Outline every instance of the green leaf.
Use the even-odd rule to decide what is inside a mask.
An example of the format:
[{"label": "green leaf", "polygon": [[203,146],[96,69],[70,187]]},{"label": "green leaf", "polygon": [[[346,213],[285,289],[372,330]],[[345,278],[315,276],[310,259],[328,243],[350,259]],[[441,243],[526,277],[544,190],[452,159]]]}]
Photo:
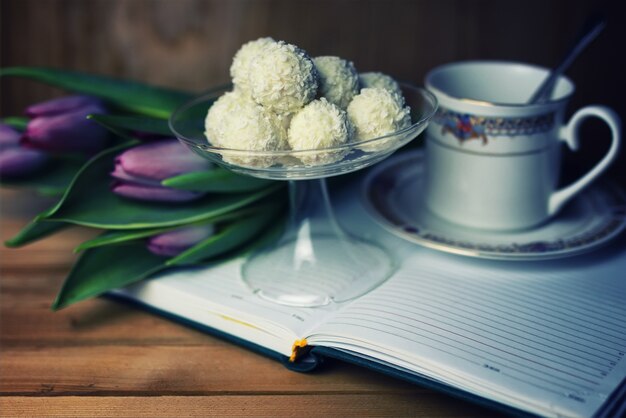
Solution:
[{"label": "green leaf", "polygon": [[276,228],[271,228],[261,235],[263,230],[277,214],[274,210],[263,210],[248,218],[234,222],[219,233],[202,242],[176,257],[167,260],[151,253],[142,240],[116,246],[106,246],[89,249],[83,253],[68,276],[52,306],[52,310],[57,310],[82,300],[99,295],[109,290],[125,286],[143,279],[171,266],[185,264],[191,264],[212,259],[214,264],[225,261],[241,254],[237,249],[249,250],[251,247],[250,240],[256,236],[261,243],[265,240],[268,234],[273,238]]},{"label": "green leaf", "polygon": [[18,232],[18,234],[4,242],[6,246],[11,248],[20,247],[53,234],[67,227],[67,224],[58,222],[49,222],[33,220]]},{"label": "green leaf", "polygon": [[118,196],[110,191],[111,180],[109,174],[112,170],[114,157],[122,150],[128,147],[127,144],[104,151],[95,157],[81,169],[68,189],[57,205],[49,211],[39,216],[41,220],[59,221],[102,229],[141,229],[181,225],[204,220],[244,207],[269,195],[281,188],[281,183],[254,193],[225,195],[209,194],[195,201],[175,204],[137,201]]},{"label": "green leaf", "polygon": [[25,117],[19,117],[15,116],[13,117],[6,117],[2,119],[2,123],[3,123],[12,127],[20,131],[24,131],[26,128],[29,121],[29,119]]},{"label": "green leaf", "polygon": [[[78,252],[92,248],[110,245],[118,245],[127,243],[127,242],[145,238],[170,231],[182,227],[179,225],[171,227],[156,228],[136,230],[108,231],[95,238],[84,242],[75,248],[74,252]],[[228,221],[248,215],[260,209],[254,206],[250,208],[246,208],[211,218],[195,224],[197,225],[209,223],[215,223]],[[192,224],[182,226],[192,226]]]},{"label": "green leaf", "polygon": [[287,213],[284,211],[282,218],[277,220],[275,219],[263,233],[259,238],[251,242],[244,247],[240,249],[239,254],[241,256],[245,256],[259,250],[263,249],[277,242],[282,236],[287,224]]},{"label": "green leaf", "polygon": [[68,90],[100,97],[114,104],[118,107],[127,110],[154,117],[167,119],[174,110],[185,102],[191,99],[193,95],[189,93],[165,88],[157,87],[137,82],[78,72],[50,68],[30,67],[8,67],[0,70],[0,77],[14,76],[28,78]]},{"label": "green leaf", "polygon": [[163,180],[161,184],[165,186],[183,190],[202,191],[220,193],[239,193],[256,191],[267,187],[277,183],[275,181],[240,175],[222,168],[216,168],[211,170],[192,172],[180,175]]},{"label": "green leaf", "polygon": [[103,127],[108,130],[116,136],[130,142],[133,141],[139,141],[127,132],[115,126],[108,123],[100,118],[99,119],[99,115],[92,114],[87,116],[87,119],[92,120]]},{"label": "green leaf", "polygon": [[247,243],[267,227],[272,219],[280,219],[279,205],[271,205],[243,219],[238,220],[227,226],[221,231],[167,261],[168,266],[192,264],[223,254]]},{"label": "green leaf", "polygon": [[167,121],[162,119],[134,116],[104,115],[99,114],[89,115],[89,118],[110,129],[121,129],[133,131],[145,132],[163,135],[174,136],[170,129]]},{"label": "green leaf", "polygon": [[96,296],[106,291],[131,284],[159,271],[165,267],[163,258],[149,252],[142,241],[121,246],[111,246],[91,249],[82,254],[72,268],[52,306],[52,310],[57,310],[79,301]]},{"label": "green leaf", "polygon": [[77,253],[90,249],[106,246],[126,244],[131,241],[134,241],[145,238],[175,229],[177,227],[169,227],[167,228],[158,228],[124,231],[126,230],[118,231],[107,231],[97,237],[82,243],[75,248],[73,252]]},{"label": "green leaf", "polygon": [[76,174],[85,162],[83,159],[59,156],[51,157],[43,169],[25,177],[16,179],[4,178],[0,180],[0,184],[4,186],[35,189],[41,194],[49,196],[61,195],[69,185]]}]

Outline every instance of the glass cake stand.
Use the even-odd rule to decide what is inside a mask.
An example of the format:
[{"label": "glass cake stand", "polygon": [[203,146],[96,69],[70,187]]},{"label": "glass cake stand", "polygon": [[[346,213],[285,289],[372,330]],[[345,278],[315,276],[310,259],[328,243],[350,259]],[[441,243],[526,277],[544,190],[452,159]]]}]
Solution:
[{"label": "glass cake stand", "polygon": [[221,148],[212,145],[205,135],[204,122],[208,109],[227,89],[220,89],[195,99],[176,110],[170,118],[170,127],[180,141],[198,154],[234,172],[265,179],[289,181],[290,221],[282,237],[274,244],[251,255],[242,266],[242,280],[261,297],[284,305],[311,307],[343,302],[365,294],[386,280],[395,271],[395,261],[387,250],[378,244],[353,236],[342,229],[335,218],[325,179],[365,168],[382,160],[413,139],[425,129],[437,106],[436,97],[423,89],[407,85],[401,85],[406,103],[411,109],[412,124],[406,128],[384,136],[325,149],[296,151],[286,150],[268,152]]}]

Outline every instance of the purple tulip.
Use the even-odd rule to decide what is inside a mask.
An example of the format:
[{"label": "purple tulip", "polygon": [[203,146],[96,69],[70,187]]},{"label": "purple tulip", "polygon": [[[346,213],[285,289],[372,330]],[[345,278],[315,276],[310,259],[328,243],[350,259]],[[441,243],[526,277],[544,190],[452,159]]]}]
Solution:
[{"label": "purple tulip", "polygon": [[177,255],[204,240],[214,234],[215,228],[211,223],[210,225],[190,226],[177,229],[158,235],[151,237],[148,241],[147,247],[152,253],[163,256],[172,257]]},{"label": "purple tulip", "polygon": [[28,117],[33,118],[44,116],[56,116],[65,113],[71,112],[85,107],[94,106],[98,106],[102,107],[102,102],[93,97],[87,96],[67,96],[58,98],[35,104],[28,107],[25,112]]},{"label": "purple tulip", "polygon": [[25,148],[20,146],[20,133],[9,126],[0,124],[0,177],[13,178],[21,177],[33,173],[42,167],[47,162],[47,155],[41,151]]},{"label": "purple tulip", "polygon": [[47,155],[41,151],[20,147],[13,147],[15,148],[4,149],[0,151],[0,177],[13,178],[26,176],[42,168],[48,159]]},{"label": "purple tulip", "polygon": [[107,131],[96,123],[85,118],[91,114],[101,114],[106,113],[104,106],[98,99],[86,96],[68,96],[32,105],[25,111],[31,118],[22,137],[22,142],[32,148],[56,152],[81,152],[91,154],[105,147],[108,136]]},{"label": "purple tulip", "polygon": [[186,202],[194,200],[201,196],[203,194],[194,192],[163,187],[159,187],[127,183],[117,181],[113,185],[111,190],[118,195],[124,197],[139,200],[158,202]]},{"label": "purple tulip", "polygon": [[170,177],[195,171],[202,171],[210,167],[210,163],[206,160],[190,151],[176,139],[165,139],[140,145],[126,151],[116,157],[114,171],[110,174],[116,180],[112,188],[113,192],[122,196],[142,200],[155,201],[182,202],[192,200],[204,195],[201,193],[170,188],[161,185],[162,181]]},{"label": "purple tulip", "polygon": [[20,142],[21,134],[10,126],[4,124],[0,124],[0,150],[14,147],[18,146]]}]

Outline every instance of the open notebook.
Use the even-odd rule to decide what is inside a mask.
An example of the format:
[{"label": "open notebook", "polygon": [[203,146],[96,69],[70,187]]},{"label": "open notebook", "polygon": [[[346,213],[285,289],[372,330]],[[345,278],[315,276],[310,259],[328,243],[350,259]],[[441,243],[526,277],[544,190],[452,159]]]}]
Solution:
[{"label": "open notebook", "polygon": [[188,269],[171,272],[115,292],[115,296],[123,297],[281,359],[293,369],[308,370],[323,356],[339,358],[487,404],[540,415],[561,417],[621,416],[626,406],[626,242],[623,238],[599,251],[572,259],[532,262],[510,262],[477,260],[439,253],[397,239],[375,224],[363,210],[357,187],[334,196],[339,219],[347,229],[384,242],[403,260],[398,271],[385,283],[370,293],[352,302],[321,308],[293,308],[264,301],[248,291],[238,276],[242,259],[207,269]]}]

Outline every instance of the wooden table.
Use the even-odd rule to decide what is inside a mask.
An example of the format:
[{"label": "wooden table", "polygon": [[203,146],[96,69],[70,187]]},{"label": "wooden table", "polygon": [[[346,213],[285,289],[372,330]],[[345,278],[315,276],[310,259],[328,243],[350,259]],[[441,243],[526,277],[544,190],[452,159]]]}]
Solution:
[{"label": "wooden table", "polygon": [[[500,416],[493,412],[463,401],[347,364],[331,362],[318,372],[301,374],[290,371],[277,362],[209,335],[188,328],[130,306],[104,299],[89,300],[55,313],[50,311],[49,306],[75,258],[71,248],[86,238],[94,235],[94,231],[72,229],[18,250],[3,248],[0,252],[0,416],[128,416],[132,417],[183,416],[324,416],[422,416],[427,417]],[[1,236],[3,241],[16,233],[31,217],[48,204],[23,191],[2,191],[0,195],[2,205]]]}]

